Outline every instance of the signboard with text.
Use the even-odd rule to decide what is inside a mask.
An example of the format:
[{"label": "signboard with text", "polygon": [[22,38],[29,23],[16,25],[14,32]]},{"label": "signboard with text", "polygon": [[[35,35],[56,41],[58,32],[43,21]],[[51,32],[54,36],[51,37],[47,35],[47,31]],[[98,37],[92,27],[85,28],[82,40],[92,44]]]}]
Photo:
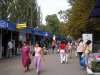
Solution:
[{"label": "signboard with text", "polygon": [[26,28],[27,27],[26,23],[22,23],[24,24],[17,24],[16,27],[18,29]]}]

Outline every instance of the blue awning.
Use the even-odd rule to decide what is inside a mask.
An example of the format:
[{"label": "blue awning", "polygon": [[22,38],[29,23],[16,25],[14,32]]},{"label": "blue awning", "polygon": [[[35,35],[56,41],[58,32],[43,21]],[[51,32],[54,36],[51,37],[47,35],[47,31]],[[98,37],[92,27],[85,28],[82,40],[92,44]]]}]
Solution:
[{"label": "blue awning", "polygon": [[16,24],[14,24],[10,22],[8,22],[8,29],[15,30],[16,30]]},{"label": "blue awning", "polygon": [[33,34],[36,35],[46,37],[47,36],[48,37],[52,37],[52,34],[48,32],[42,31],[33,31]]},{"label": "blue awning", "polygon": [[0,22],[0,28],[7,28],[8,27],[8,23],[4,20],[1,19]]},{"label": "blue awning", "polygon": [[20,29],[19,31],[25,33],[29,33],[36,34],[40,34],[41,31],[43,31],[38,28],[33,28],[31,27],[29,28]]},{"label": "blue awning", "polygon": [[33,28],[23,28],[25,29],[21,29],[18,31],[25,33],[32,33],[33,32]]},{"label": "blue awning", "polygon": [[38,27],[36,27],[32,29],[34,30],[32,31],[39,32],[37,31],[41,31],[43,30]]},{"label": "blue awning", "polygon": [[0,28],[8,29],[15,30],[16,29],[16,25],[8,21],[0,19]]},{"label": "blue awning", "polygon": [[90,18],[93,17],[100,17],[100,0],[96,0],[96,4],[91,12],[90,17]]},{"label": "blue awning", "polygon": [[33,33],[31,34],[36,35],[46,37],[44,36],[52,37],[52,34],[48,33],[50,32],[45,32],[40,29],[34,28],[24,28],[26,29],[21,29],[18,31],[25,33]]}]

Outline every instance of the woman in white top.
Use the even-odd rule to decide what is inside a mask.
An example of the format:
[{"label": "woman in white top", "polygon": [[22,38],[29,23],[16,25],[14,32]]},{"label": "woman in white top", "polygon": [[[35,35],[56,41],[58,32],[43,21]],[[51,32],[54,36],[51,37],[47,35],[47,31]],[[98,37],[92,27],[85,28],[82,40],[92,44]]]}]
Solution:
[{"label": "woman in white top", "polygon": [[34,63],[36,70],[37,75],[39,75],[41,68],[41,61],[43,57],[43,50],[39,45],[37,42],[34,48],[35,52],[34,61]]},{"label": "woman in white top", "polygon": [[81,59],[81,57],[84,51],[84,45],[83,40],[80,40],[78,45],[77,48],[77,52],[79,56],[80,61]]}]

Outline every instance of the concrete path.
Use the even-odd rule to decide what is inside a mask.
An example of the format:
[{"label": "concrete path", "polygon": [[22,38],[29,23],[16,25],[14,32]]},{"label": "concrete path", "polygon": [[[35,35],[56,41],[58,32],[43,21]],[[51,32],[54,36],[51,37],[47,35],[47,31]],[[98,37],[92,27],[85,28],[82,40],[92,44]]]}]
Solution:
[{"label": "concrete path", "polygon": [[[69,63],[67,64],[62,64],[59,62],[59,58],[57,54],[52,54],[50,55],[45,55],[45,62],[43,62],[43,73],[42,71],[41,75],[86,75],[84,71],[80,70],[79,63],[78,65],[78,60],[74,55],[72,59],[69,59]],[[20,58],[19,57],[15,57],[13,58],[4,60],[0,60],[0,75],[36,75],[35,72],[34,66],[31,64],[30,69],[31,69],[30,72],[23,72],[23,70],[20,62]]]}]

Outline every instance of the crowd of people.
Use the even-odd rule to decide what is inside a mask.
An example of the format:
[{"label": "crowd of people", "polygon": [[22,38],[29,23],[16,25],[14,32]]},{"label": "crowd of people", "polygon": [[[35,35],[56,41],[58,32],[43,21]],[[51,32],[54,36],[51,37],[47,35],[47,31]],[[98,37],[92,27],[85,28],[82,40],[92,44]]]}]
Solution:
[{"label": "crowd of people", "polygon": [[[88,58],[88,57],[92,50],[90,46],[91,42],[89,39],[88,41],[84,43],[83,40],[75,41],[74,43],[67,41],[64,40],[64,41],[59,42],[59,44],[57,44],[57,47],[56,45],[54,41],[53,42],[51,45],[53,53],[54,53],[55,47],[56,47],[58,48],[55,50],[59,51],[56,53],[59,53],[60,58],[59,56],[60,62],[62,64],[66,64],[64,63],[68,64],[68,60],[70,57],[71,59],[74,51],[78,57],[79,55],[79,62],[81,67],[86,68],[88,61],[87,62]],[[41,46],[39,42],[36,42],[36,44],[32,46],[32,51],[30,51],[30,48],[27,42],[23,42],[23,45],[21,49],[21,54],[22,64],[25,72],[29,71],[30,70],[29,67],[33,59],[34,62],[33,63],[35,67],[37,75],[39,75],[41,71],[42,60],[43,61],[45,61],[44,56],[44,50]],[[83,65],[81,62],[83,58],[83,56],[85,60]]]},{"label": "crowd of people", "polygon": [[79,57],[80,68],[85,69],[86,69],[86,68],[88,65],[89,59],[88,61],[89,57],[89,56],[92,52],[92,41],[90,40],[88,40],[85,42],[81,39],[73,42],[64,41],[61,41],[58,47],[58,52],[60,56],[60,63],[65,64],[63,63],[68,63],[68,58],[72,58],[73,53],[75,53],[75,55]]}]

